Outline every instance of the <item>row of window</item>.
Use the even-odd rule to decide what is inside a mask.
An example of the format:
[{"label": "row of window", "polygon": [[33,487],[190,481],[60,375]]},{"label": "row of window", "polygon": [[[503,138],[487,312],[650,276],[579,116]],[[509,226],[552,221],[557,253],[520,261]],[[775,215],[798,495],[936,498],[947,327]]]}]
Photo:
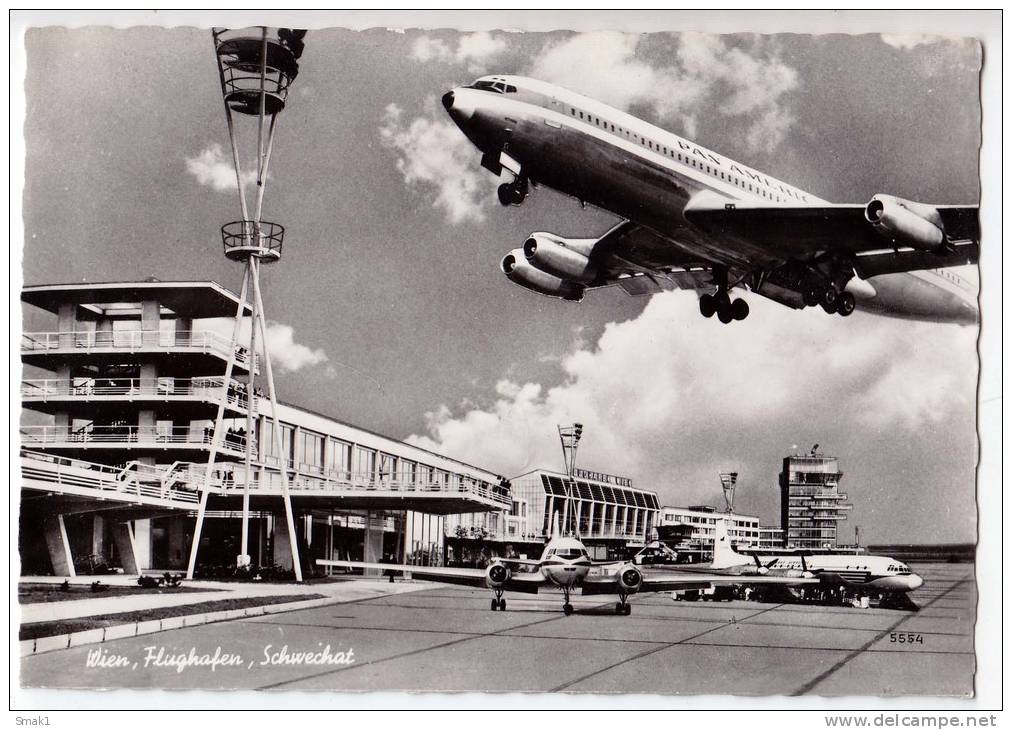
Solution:
[{"label": "row of window", "polygon": [[[598,117],[570,106],[570,115],[618,135],[623,135],[650,150],[687,164],[707,174],[733,184],[744,190],[758,194],[762,197],[777,202],[782,202],[783,198],[757,183],[755,185],[744,178],[727,173],[717,167],[706,164],[693,156],[685,154],[637,134]],[[799,197],[806,199],[803,195]]]},{"label": "row of window", "polygon": [[[465,478],[434,467],[357,445],[305,429],[300,429],[297,451],[293,440],[294,426],[282,423],[281,428],[284,454],[290,464],[305,472],[355,473],[379,480],[394,480],[407,484],[438,484],[448,487],[451,483],[462,484]],[[265,419],[262,447],[265,456],[277,460],[279,455],[272,420]]]}]

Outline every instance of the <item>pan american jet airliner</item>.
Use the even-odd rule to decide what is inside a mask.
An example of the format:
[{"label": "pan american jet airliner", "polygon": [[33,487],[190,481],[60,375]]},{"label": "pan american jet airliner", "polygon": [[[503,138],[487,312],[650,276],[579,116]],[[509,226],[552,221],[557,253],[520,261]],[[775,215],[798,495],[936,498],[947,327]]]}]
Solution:
[{"label": "pan american jet airliner", "polygon": [[700,313],[727,323],[748,316],[747,301],[730,295],[739,286],[797,310],[811,305],[846,317],[856,310],[925,321],[976,324],[976,288],[948,268],[977,262],[979,253],[978,207],[974,205],[930,205],[878,193],[866,204],[834,204],[593,99],[527,77],[486,76],[445,93],[441,102],[454,122],[482,153],[481,165],[496,175],[511,172],[514,181],[500,185],[497,196],[504,206],[522,204],[532,186],[541,184],[615,214],[623,220],[599,238],[571,238],[537,231],[502,259],[501,270],[512,282],[544,295],[578,302],[587,290],[616,284],[632,296],[676,287],[698,292]]},{"label": "pan american jet airliner", "polygon": [[542,588],[560,588],[564,595],[564,613],[569,616],[574,611],[569,597],[574,589],[581,588],[583,595],[616,595],[615,612],[620,615],[631,615],[628,597],[637,593],[710,588],[717,585],[776,585],[793,586],[819,583],[818,579],[811,576],[742,575],[735,573],[670,573],[666,571],[646,573],[631,563],[618,561],[593,563],[582,541],[573,537],[553,537],[546,545],[539,560],[496,558],[485,569],[475,568],[421,566],[319,559],[317,565],[405,572],[426,580],[490,588],[494,594],[489,609],[506,611],[505,591],[536,593]]}]

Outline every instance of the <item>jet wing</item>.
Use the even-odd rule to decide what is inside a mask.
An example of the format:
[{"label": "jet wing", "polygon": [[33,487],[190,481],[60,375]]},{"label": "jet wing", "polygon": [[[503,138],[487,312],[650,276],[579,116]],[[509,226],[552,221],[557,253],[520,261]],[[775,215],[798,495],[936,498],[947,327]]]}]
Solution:
[{"label": "jet wing", "polygon": [[919,252],[912,249],[888,250],[886,241],[865,218],[865,205],[856,204],[805,206],[775,206],[746,203],[708,196],[689,202],[684,212],[685,218],[711,239],[737,241],[743,250],[759,251],[758,256],[769,260],[756,262],[769,264],[790,259],[807,259],[822,253],[836,251],[855,254],[874,253],[857,273],[862,276],[963,265],[977,262],[979,255],[979,223],[977,206],[942,206],[937,208],[948,239],[955,244],[952,251],[939,253]]},{"label": "jet wing", "polygon": [[699,289],[712,285],[712,274],[709,265],[678,247],[673,239],[663,236],[641,225],[625,220],[613,227],[594,244],[591,259],[602,273],[589,288],[596,288],[617,285],[631,296],[641,296],[674,289]]},{"label": "jet wing", "polygon": [[[355,561],[318,559],[316,565],[401,572],[432,581],[477,587],[486,587],[486,570],[478,568],[466,568],[423,566]],[[544,576],[539,572],[533,573],[512,573],[504,588],[509,591],[537,593],[539,588],[544,582]],[[518,563],[526,561],[502,561]]]},{"label": "jet wing", "polygon": [[[816,578],[794,578],[774,576],[760,576],[705,573],[680,573],[673,571],[642,572],[642,582],[638,592],[655,592],[698,589],[703,589],[719,585],[758,585],[765,584],[792,585],[815,584],[821,582]],[[615,573],[588,574],[582,583],[584,595],[613,594],[618,593],[618,584]]]}]

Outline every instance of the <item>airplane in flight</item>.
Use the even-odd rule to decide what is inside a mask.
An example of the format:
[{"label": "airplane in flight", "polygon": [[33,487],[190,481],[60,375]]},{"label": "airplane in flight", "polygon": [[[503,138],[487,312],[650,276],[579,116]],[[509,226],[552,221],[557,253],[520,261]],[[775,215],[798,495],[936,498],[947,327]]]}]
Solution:
[{"label": "airplane in flight", "polygon": [[701,314],[727,323],[748,317],[748,302],[730,295],[736,286],[795,309],[820,305],[827,313],[848,316],[855,310],[917,320],[971,324],[977,323],[976,288],[948,268],[977,262],[979,255],[978,206],[929,205],[879,193],[866,204],[834,204],[605,104],[544,82],[517,76],[495,74],[446,92],[441,101],[452,120],[482,153],[481,166],[500,176],[505,168],[515,178],[497,189],[503,206],[522,204],[532,186],[543,185],[619,216],[623,220],[599,238],[569,238],[549,232],[535,232],[502,259],[500,269],[513,283],[547,296],[579,301],[589,289],[617,285],[634,297],[672,288],[696,290]]},{"label": "airplane in flight", "polygon": [[722,573],[743,576],[779,576],[791,578],[814,578],[824,587],[842,586],[857,593],[874,593],[885,594],[908,593],[921,587],[925,581],[905,564],[887,556],[850,554],[806,554],[802,552],[769,556],[761,559],[757,553],[746,554],[738,553],[730,543],[726,520],[717,520],[714,536],[714,556],[711,563],[675,566],[679,572]]},{"label": "airplane in flight", "polygon": [[637,593],[709,588],[716,585],[778,585],[791,586],[819,583],[818,579],[810,576],[786,576],[726,574],[695,572],[691,573],[645,572],[631,563],[619,561],[595,562],[590,559],[587,549],[578,538],[554,536],[546,545],[539,560],[495,558],[486,569],[426,566],[319,559],[317,565],[405,572],[427,580],[490,588],[493,594],[489,610],[506,611],[505,591],[536,593],[542,588],[558,588],[564,592],[564,612],[568,617],[574,610],[569,598],[573,589],[582,588],[582,595],[618,595],[615,612],[620,615],[631,615],[628,597]]}]

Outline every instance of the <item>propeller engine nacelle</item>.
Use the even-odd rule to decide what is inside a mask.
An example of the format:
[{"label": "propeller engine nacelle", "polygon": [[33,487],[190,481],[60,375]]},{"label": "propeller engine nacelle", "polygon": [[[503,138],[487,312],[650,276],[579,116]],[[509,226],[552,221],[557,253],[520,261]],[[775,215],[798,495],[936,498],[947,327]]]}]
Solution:
[{"label": "propeller engine nacelle", "polygon": [[511,576],[511,572],[508,567],[498,562],[494,562],[487,567],[485,578],[487,587],[493,589],[502,588],[509,580]]},{"label": "propeller engine nacelle", "polygon": [[617,572],[615,578],[619,593],[627,595],[636,593],[641,588],[643,580],[641,572],[634,565],[627,563],[620,568]]},{"label": "propeller engine nacelle", "polygon": [[581,284],[562,278],[533,266],[527,260],[523,249],[518,248],[513,250],[501,260],[500,267],[504,274],[514,283],[536,292],[549,296],[572,301],[579,301],[583,298],[584,288]]},{"label": "propeller engine nacelle", "polygon": [[522,247],[526,260],[536,268],[565,280],[587,284],[595,280],[598,272],[591,263],[588,254],[591,246],[596,241],[592,239],[566,239],[546,232],[534,232],[525,242]]},{"label": "propeller engine nacelle", "polygon": [[914,248],[929,251],[936,251],[945,247],[946,237],[943,223],[937,209],[929,205],[908,201],[891,195],[875,195],[865,208],[865,217],[879,234],[894,242]]}]

